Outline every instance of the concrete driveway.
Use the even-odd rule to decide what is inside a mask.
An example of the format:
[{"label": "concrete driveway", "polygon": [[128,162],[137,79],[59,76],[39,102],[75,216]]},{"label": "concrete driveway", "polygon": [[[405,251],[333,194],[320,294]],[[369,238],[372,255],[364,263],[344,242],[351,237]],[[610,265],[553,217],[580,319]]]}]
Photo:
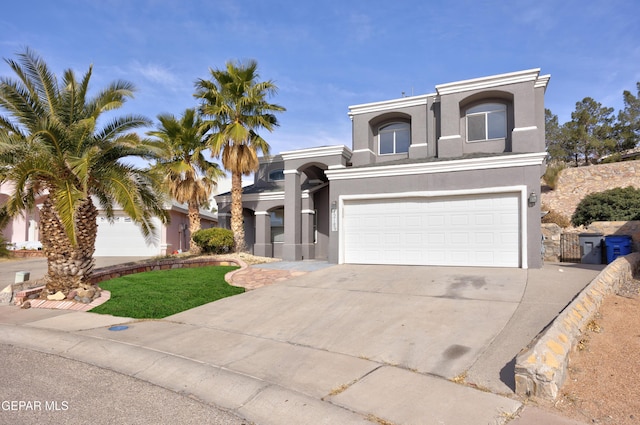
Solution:
[{"label": "concrete driveway", "polygon": [[[523,296],[527,279],[527,270],[389,266],[341,265],[321,270],[283,283],[187,311],[168,318],[169,320],[316,349],[401,367],[418,372],[453,378],[469,368],[511,318]],[[235,362],[245,373],[252,373],[256,367],[268,367],[260,364],[262,352]]]}]

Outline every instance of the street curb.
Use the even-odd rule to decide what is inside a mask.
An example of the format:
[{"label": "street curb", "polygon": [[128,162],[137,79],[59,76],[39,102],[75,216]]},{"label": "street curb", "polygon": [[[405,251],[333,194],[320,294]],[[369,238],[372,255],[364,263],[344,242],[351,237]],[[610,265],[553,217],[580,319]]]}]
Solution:
[{"label": "street curb", "polygon": [[585,328],[598,311],[603,300],[606,296],[617,291],[622,283],[631,279],[640,268],[640,253],[634,253],[617,259],[609,265],[588,285],[574,299],[556,318],[550,325],[546,328],[523,350],[516,357],[515,373],[516,391],[517,395],[528,397],[532,396],[548,400],[554,400],[558,395],[560,389],[566,378],[569,355],[578,342]]},{"label": "street curb", "polygon": [[266,425],[277,425],[283,423],[291,423],[292,418],[306,418],[312,423],[322,425],[345,424],[371,424],[364,416],[344,408],[280,386],[256,377],[232,371],[226,368],[186,357],[123,342],[49,329],[32,328],[27,326],[0,324],[0,339],[2,343],[78,361],[133,377],[224,409],[250,421]]}]

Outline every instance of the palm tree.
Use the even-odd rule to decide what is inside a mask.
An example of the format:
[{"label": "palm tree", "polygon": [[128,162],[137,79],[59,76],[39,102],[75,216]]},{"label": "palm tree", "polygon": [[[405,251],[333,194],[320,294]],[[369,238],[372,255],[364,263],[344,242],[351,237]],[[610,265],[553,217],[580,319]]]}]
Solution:
[{"label": "palm tree", "polygon": [[277,87],[273,81],[258,81],[257,62],[235,63],[230,61],[226,63],[226,69],[210,69],[211,80],[197,79],[195,97],[201,100],[200,110],[203,115],[210,118],[205,124],[205,129],[209,131],[207,141],[208,146],[216,157],[222,157],[222,166],[232,174],[231,203],[231,226],[236,246],[236,251],[240,252],[245,250],[244,232],[242,210],[242,175],[249,175],[259,169],[258,152],[260,151],[265,155],[269,154],[269,144],[257,133],[261,128],[271,132],[278,123],[274,113],[285,111],[284,107],[274,104],[268,103],[267,98],[277,93]]},{"label": "palm tree", "polygon": [[217,179],[224,175],[218,164],[207,161],[203,153],[206,148],[201,131],[203,127],[202,119],[196,114],[195,109],[187,109],[179,120],[174,115],[168,114],[158,115],[159,124],[157,130],[146,133],[156,138],[151,142],[160,153],[154,168],[163,178],[170,196],[180,203],[188,203],[189,230],[191,236],[189,249],[192,254],[199,254],[200,250],[193,240],[193,234],[200,229],[200,207],[208,204],[212,190],[217,183]]},{"label": "palm tree", "polygon": [[149,238],[154,231],[153,215],[167,222],[168,215],[163,208],[163,200],[158,194],[159,182],[152,179],[149,172],[121,159],[134,157],[147,158],[151,154],[132,130],[151,124],[147,118],[131,115],[106,119],[103,114],[121,107],[133,95],[134,85],[124,81],[115,81],[91,98],[88,93],[92,67],[78,80],[72,70],[65,70],[60,81],[44,61],[30,49],[26,49],[16,61],[5,59],[17,78],[0,78],[0,182],[11,182],[16,189],[4,207],[11,217],[34,208],[40,199],[44,199],[40,212],[41,242],[48,261],[46,284],[49,293],[60,291],[66,294],[83,284],[87,284],[94,266],[93,256],[97,229],[97,202],[112,220],[114,207],[117,203],[141,228],[144,235]]}]

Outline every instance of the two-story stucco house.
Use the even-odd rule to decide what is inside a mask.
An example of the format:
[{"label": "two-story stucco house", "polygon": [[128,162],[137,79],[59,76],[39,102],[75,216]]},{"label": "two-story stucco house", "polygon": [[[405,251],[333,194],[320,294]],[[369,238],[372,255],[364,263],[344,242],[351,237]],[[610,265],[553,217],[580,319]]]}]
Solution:
[{"label": "two-story stucco house", "polygon": [[[286,260],[325,259],[334,263],[512,267],[535,268],[541,267],[540,178],[544,171],[545,149],[544,95],[550,76],[540,74],[539,68],[438,85],[434,93],[352,106],[348,109],[353,126],[352,147],[328,146],[290,151],[262,159],[254,184],[243,189],[243,203],[247,244],[255,255],[280,257]],[[230,218],[230,194],[216,196],[220,226],[227,226]]]}]

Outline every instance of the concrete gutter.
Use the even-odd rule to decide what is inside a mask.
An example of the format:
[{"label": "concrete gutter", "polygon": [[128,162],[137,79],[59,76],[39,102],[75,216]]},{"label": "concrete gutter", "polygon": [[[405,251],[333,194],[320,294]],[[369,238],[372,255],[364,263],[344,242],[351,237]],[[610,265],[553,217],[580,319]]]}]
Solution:
[{"label": "concrete gutter", "polygon": [[553,401],[557,396],[566,378],[569,355],[578,342],[585,328],[598,311],[603,300],[607,295],[617,292],[622,282],[633,279],[634,274],[640,270],[640,253],[633,253],[624,257],[620,257],[610,264],[558,315],[556,319],[535,338],[516,358],[515,372],[516,394],[522,396],[528,397],[532,396]]}]

